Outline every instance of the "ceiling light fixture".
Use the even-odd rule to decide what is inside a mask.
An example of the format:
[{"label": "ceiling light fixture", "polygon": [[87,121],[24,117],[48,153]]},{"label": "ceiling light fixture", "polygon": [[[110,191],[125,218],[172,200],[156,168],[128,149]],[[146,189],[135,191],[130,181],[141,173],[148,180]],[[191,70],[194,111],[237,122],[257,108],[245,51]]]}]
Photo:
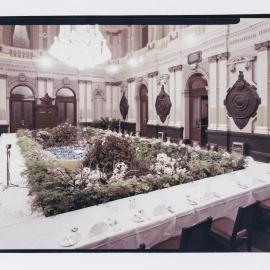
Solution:
[{"label": "ceiling light fixture", "polygon": [[87,68],[92,68],[107,61],[111,58],[111,53],[106,41],[102,34],[99,30],[98,25],[60,25],[60,31],[58,37],[55,37],[54,42],[49,51],[52,56],[70,66],[78,69],[83,70]]}]

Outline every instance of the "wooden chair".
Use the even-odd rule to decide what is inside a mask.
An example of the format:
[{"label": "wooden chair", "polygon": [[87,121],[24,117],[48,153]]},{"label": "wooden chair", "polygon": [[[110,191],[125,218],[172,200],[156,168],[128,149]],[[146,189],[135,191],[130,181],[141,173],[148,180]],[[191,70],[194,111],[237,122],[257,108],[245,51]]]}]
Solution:
[{"label": "wooden chair", "polygon": [[213,239],[224,247],[230,251],[239,251],[239,247],[243,245],[245,246],[247,251],[251,251],[251,247],[250,243],[252,230],[256,215],[258,212],[258,202],[250,205],[246,207],[240,207],[238,210],[237,216],[235,221],[227,217],[219,218],[213,221],[210,234]]},{"label": "wooden chair", "polygon": [[184,252],[205,252],[209,250],[209,234],[213,218],[209,217],[201,222],[189,227],[183,228],[182,232],[180,237],[174,237],[167,240],[152,247],[151,250],[168,250]]},{"label": "wooden chair", "polygon": [[255,228],[259,230],[269,230],[270,226],[270,198],[264,200],[259,203],[259,212],[258,219],[257,219],[255,224]]},{"label": "wooden chair", "polygon": [[180,245],[179,250],[182,252],[204,252],[209,251],[209,236],[210,230],[212,223],[212,219],[213,218],[209,217],[207,219],[201,222],[190,227],[184,228],[182,230]]}]

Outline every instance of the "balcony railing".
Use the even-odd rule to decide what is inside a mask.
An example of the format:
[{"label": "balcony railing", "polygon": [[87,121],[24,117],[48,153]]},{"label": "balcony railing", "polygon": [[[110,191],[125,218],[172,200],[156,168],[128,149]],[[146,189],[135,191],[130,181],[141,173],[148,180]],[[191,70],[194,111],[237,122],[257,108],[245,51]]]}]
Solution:
[{"label": "balcony railing", "polygon": [[33,57],[37,57],[41,55],[42,55],[42,51],[38,50],[35,50],[23,48],[14,47],[3,45],[1,45],[0,48],[0,52],[8,55],[12,57],[20,58],[25,59],[32,59]]}]

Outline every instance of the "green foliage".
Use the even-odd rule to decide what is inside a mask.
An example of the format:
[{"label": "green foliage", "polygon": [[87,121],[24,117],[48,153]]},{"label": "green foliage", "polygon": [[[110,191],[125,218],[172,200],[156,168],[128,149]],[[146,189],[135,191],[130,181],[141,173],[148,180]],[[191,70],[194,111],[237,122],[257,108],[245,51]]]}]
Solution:
[{"label": "green foliage", "polygon": [[119,126],[119,119],[111,119],[107,117],[100,117],[102,118],[98,120],[94,120],[89,126],[95,128],[103,129],[118,130]]},{"label": "green foliage", "polygon": [[135,154],[135,150],[128,141],[128,140],[123,137],[108,136],[103,139],[104,140],[96,139],[93,144],[92,147],[86,156],[83,162],[83,165],[88,167],[95,168],[98,166],[101,169],[107,172],[113,170],[114,165],[118,162],[123,162],[129,165],[134,158]]},{"label": "green foliage", "polygon": [[[118,162],[124,162],[128,167],[128,171],[123,179],[115,181],[100,181],[96,183],[89,183],[89,178],[82,173],[83,169],[71,170],[65,170],[57,161],[46,155],[39,143],[30,136],[37,138],[37,136],[46,140],[47,137],[56,136],[54,140],[61,144],[64,140],[68,140],[66,133],[62,136],[61,131],[66,131],[72,137],[71,142],[75,139],[75,129],[69,126],[67,129],[61,127],[54,130],[43,130],[39,135],[26,130],[18,132],[18,143],[25,160],[26,169],[23,173],[27,176],[30,193],[32,196],[32,205],[33,209],[42,209],[45,216],[50,216],[114,200],[173,186],[193,181],[207,177],[242,169],[245,165],[244,157],[239,155],[229,154],[223,151],[216,152],[193,148],[184,145],[170,144],[165,144],[156,140],[140,139],[141,138],[109,134],[103,130],[88,128],[84,134],[92,144],[92,146],[83,163],[95,170],[97,165],[108,174],[112,172],[114,164]],[[169,157],[174,159],[177,165],[181,170],[175,171],[170,175],[156,175],[151,167],[157,160],[157,154],[164,153]],[[93,170],[89,172],[93,174]]]}]

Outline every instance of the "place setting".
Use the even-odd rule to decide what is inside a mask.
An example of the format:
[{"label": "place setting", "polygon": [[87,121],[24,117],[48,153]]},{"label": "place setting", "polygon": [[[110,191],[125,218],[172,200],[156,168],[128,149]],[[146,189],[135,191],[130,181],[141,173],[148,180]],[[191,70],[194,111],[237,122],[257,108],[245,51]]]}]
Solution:
[{"label": "place setting", "polygon": [[61,238],[60,243],[59,241],[60,246],[65,247],[70,247],[75,245],[80,242],[81,238],[81,233],[80,235],[79,228],[77,227],[73,227],[65,236]]}]

